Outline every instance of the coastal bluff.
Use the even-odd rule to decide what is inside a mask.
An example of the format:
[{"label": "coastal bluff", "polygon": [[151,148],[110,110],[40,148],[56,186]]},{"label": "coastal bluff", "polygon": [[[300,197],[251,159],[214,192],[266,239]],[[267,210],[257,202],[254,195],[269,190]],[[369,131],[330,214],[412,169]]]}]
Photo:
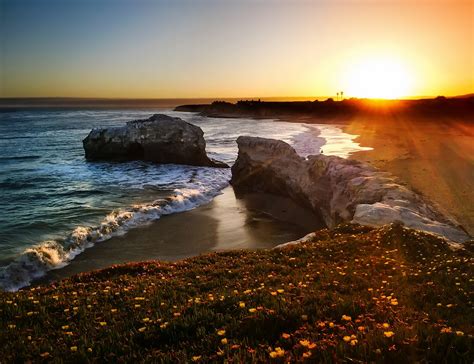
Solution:
[{"label": "coastal bluff", "polygon": [[171,164],[183,164],[197,166],[222,167],[227,168],[227,164],[209,158],[206,153],[206,144],[202,129],[195,125],[188,123],[177,117],[172,117],[162,114],[155,114],[149,118],[144,120],[129,121],[122,127],[101,128],[93,129],[83,141],[86,160],[112,160],[116,161],[139,160]]},{"label": "coastal bluff", "polygon": [[447,238],[455,242],[469,241],[470,237],[454,220],[445,216],[419,195],[398,182],[390,173],[380,171],[364,163],[333,156],[315,155],[304,158],[300,157],[292,147],[283,141],[256,137],[240,136],[237,141],[239,150],[237,159],[232,168],[232,178],[231,183],[238,194],[250,192],[266,192],[286,196],[319,214],[327,226],[331,228],[341,223],[348,222],[375,227],[399,221],[408,227],[436,234]]}]

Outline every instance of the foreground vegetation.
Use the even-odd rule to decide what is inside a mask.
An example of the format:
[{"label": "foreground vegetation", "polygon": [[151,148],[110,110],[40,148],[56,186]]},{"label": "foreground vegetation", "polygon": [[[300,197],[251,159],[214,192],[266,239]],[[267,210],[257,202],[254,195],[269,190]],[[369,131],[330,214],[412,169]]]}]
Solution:
[{"label": "foreground vegetation", "polygon": [[309,242],[266,251],[239,251],[205,255],[176,263],[150,262],[124,265],[77,276],[52,286],[31,288],[15,293],[0,293],[0,362],[48,361],[91,362],[193,362],[223,361],[236,362],[279,362],[298,361],[327,362],[473,362],[474,323],[473,306],[473,246],[468,242],[463,249],[453,249],[442,239],[394,225],[376,229],[347,225],[331,230],[322,230]]}]

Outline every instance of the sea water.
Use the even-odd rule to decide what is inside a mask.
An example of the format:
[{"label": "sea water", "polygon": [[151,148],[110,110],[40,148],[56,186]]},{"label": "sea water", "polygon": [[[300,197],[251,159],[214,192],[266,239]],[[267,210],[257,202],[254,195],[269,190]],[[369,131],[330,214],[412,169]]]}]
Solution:
[{"label": "sea water", "polygon": [[176,116],[203,128],[209,157],[232,164],[237,156],[236,138],[241,135],[259,136],[284,140],[289,143],[303,156],[319,153],[322,148],[326,154],[338,155],[345,158],[353,152],[361,149],[352,136],[331,125],[309,125],[268,120],[209,118],[192,113],[145,109],[141,110],[79,110],[21,111],[0,113],[0,190],[1,194],[0,223],[0,289],[13,290],[26,286],[50,270],[62,268],[85,249],[114,236],[125,234],[128,230],[151,223],[162,216],[186,211],[209,202],[227,186],[231,176],[230,169],[157,164],[138,161],[120,163],[112,162],[89,162],[85,160],[82,142],[92,128],[120,126],[127,121],[147,118],[156,112]]}]

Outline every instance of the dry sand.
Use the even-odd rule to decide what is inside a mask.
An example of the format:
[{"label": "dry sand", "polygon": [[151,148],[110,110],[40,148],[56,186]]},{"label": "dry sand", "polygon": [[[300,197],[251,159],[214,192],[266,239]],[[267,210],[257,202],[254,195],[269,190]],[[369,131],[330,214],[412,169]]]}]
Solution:
[{"label": "dry sand", "polygon": [[358,142],[363,146],[374,147],[373,151],[364,151],[355,153],[350,157],[362,161],[367,162],[383,170],[389,171],[413,189],[437,204],[441,211],[455,218],[470,234],[474,236],[474,122],[469,120],[464,121],[439,119],[435,121],[431,120],[414,120],[410,118],[389,115],[376,121],[368,118],[355,119],[344,128],[346,132],[359,135]]}]

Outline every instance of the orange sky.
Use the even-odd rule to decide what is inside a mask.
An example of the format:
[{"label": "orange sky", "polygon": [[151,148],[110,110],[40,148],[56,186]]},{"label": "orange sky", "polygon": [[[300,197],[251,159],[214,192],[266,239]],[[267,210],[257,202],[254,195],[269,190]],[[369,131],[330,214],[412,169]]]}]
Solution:
[{"label": "orange sky", "polygon": [[43,96],[157,98],[192,97],[291,96],[331,96],[343,89],[345,96],[394,97],[456,95],[474,92],[474,0],[377,0],[370,1],[342,0],[287,1],[279,0],[203,1],[89,0],[64,2],[57,0],[3,0],[2,18],[0,22],[1,58],[0,97]]}]

